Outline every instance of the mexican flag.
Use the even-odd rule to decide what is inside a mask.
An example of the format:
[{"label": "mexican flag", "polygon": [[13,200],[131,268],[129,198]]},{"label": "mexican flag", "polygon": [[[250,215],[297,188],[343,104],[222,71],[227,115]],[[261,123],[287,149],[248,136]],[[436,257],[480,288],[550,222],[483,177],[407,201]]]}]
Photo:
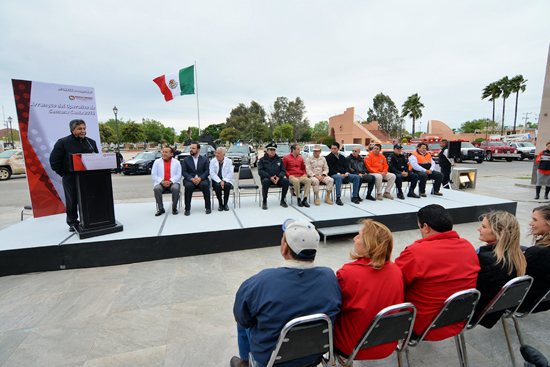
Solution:
[{"label": "mexican flag", "polygon": [[194,65],[188,67],[175,72],[158,77],[153,80],[159,87],[166,101],[170,101],[176,96],[190,94],[194,94]]}]

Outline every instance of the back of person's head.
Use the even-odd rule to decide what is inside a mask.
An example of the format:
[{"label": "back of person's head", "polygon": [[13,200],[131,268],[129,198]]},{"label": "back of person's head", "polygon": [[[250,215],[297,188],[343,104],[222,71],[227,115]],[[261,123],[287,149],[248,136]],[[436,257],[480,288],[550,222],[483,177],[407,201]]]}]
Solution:
[{"label": "back of person's head", "polygon": [[289,248],[292,259],[300,261],[305,261],[314,262],[318,246],[320,237],[314,225],[305,220],[287,219],[283,224],[284,238]]},{"label": "back of person's head", "polygon": [[[544,206],[540,206],[533,209],[533,213],[538,212],[539,214],[546,223],[550,226],[550,205],[546,205]],[[550,232],[541,235],[535,236],[533,236],[533,241],[537,241],[536,242],[538,246],[546,247],[550,247]]]},{"label": "back of person's head", "polygon": [[440,205],[436,204],[431,204],[420,209],[417,214],[417,219],[421,228],[426,224],[435,231],[440,233],[450,231],[453,229],[453,223],[452,219],[450,215],[446,209]]},{"label": "back of person's head", "polygon": [[497,257],[496,265],[502,263],[502,266],[507,268],[508,273],[510,276],[515,268],[518,277],[525,275],[526,265],[526,261],[520,246],[520,227],[516,217],[508,212],[502,211],[492,211],[481,215],[480,220],[486,219],[497,241],[493,250]]},{"label": "back of person's head", "polygon": [[393,248],[393,236],[389,229],[384,225],[370,219],[365,219],[359,222],[364,225],[360,234],[365,248],[362,253],[351,252],[349,257],[353,260],[357,260],[362,258],[371,259],[371,263],[369,265],[376,269],[381,269],[384,265],[386,261],[390,260]]}]

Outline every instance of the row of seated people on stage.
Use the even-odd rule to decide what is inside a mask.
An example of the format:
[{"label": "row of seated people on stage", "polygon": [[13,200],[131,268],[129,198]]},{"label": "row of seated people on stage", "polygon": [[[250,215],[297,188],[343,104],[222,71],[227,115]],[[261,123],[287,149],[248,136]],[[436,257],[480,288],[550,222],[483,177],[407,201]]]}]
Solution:
[{"label": "row of seated people on stage", "polygon": [[[291,145],[291,153],[281,158],[276,153],[277,144],[271,143],[267,146],[265,155],[258,162],[258,172],[262,185],[262,209],[267,209],[268,189],[274,185],[282,188],[280,206],[287,208],[286,198],[288,187],[293,186],[293,195],[297,195],[298,207],[309,207],[308,197],[313,186],[315,206],[321,204],[319,192],[320,183],[326,185],[325,203],[333,205],[331,195],[335,187],[335,203],[340,206],[344,205],[341,199],[341,185],[350,182],[352,186],[351,202],[355,204],[361,203],[360,190],[362,184],[367,184],[367,193],[365,199],[372,201],[395,198],[390,194],[395,183],[398,198],[404,200],[405,196],[402,187],[402,181],[409,181],[410,185],[407,197],[415,198],[426,197],[426,184],[428,179],[434,179],[433,195],[442,196],[440,189],[445,175],[435,170],[435,162],[428,151],[426,143],[420,143],[409,159],[402,152],[402,146],[398,144],[394,145],[394,151],[387,159],[381,152],[381,144],[375,144],[373,150],[364,158],[360,158],[360,147],[355,147],[347,158],[339,152],[340,145],[336,142],[331,145],[331,153],[325,157],[321,156],[321,146],[316,144],[313,148],[313,155],[308,157],[305,162],[300,153],[300,146],[296,144]],[[387,182],[384,193],[382,193],[383,180]],[[419,182],[419,195],[414,192]],[[444,153],[440,159],[447,159]],[[300,187],[304,188],[302,197]]]},{"label": "row of seated people on stage", "polygon": [[[534,278],[534,282],[522,305],[534,307],[537,300],[548,291],[550,282],[550,206],[535,208],[530,223],[534,244],[523,252],[520,246],[520,231],[518,222],[514,215],[504,211],[490,212],[482,216],[478,238],[485,243],[477,253],[473,245],[453,230],[452,218],[445,208],[434,203],[420,209],[416,215],[421,238],[405,248],[392,263],[393,235],[385,225],[369,219],[362,221],[363,226],[356,237],[350,255],[351,262],[346,264],[335,273],[329,267],[315,266],[314,262],[319,243],[319,234],[311,222],[290,219],[284,222],[280,251],[284,259],[282,267],[265,269],[242,283],[236,294],[233,311],[237,326],[239,357],[235,356],[229,361],[232,367],[248,366],[249,352],[260,365],[266,365],[283,326],[294,318],[322,312],[330,317],[334,326],[334,350],[340,363],[344,363],[377,313],[386,307],[405,302],[412,302],[418,310],[413,330],[418,336],[422,334],[447,298],[459,291],[476,288],[480,291],[481,297],[476,307],[473,320],[479,315],[504,284],[515,277],[527,274]],[[359,350],[355,360],[385,359],[395,350],[397,341]],[[431,341],[443,340],[462,332],[464,322],[430,330],[424,339]],[[316,355],[293,362],[292,366],[312,366],[320,363],[321,355]],[[502,315],[503,311],[488,315],[480,324],[491,329]],[[535,312],[549,310],[550,301],[538,304]],[[279,366],[290,366],[284,362]]]},{"label": "row of seated people on stage", "polygon": [[190,154],[181,163],[173,157],[175,151],[170,147],[163,147],[162,152],[162,157],[154,161],[151,174],[154,183],[154,194],[157,206],[156,217],[165,213],[162,197],[163,192],[172,192],[172,214],[178,215],[178,202],[180,194],[180,182],[183,177],[183,183],[185,190],[185,197],[184,216],[190,216],[191,204],[193,192],[198,190],[203,192],[206,214],[211,214],[210,184],[209,175],[212,181],[212,187],[218,198],[218,211],[229,211],[228,200],[234,182],[233,177],[234,171],[232,161],[225,156],[226,150],[221,147],[216,150],[216,157],[210,161],[204,156],[199,154],[200,150],[200,144],[194,142],[190,147]]},{"label": "row of seated people on stage", "polygon": [[[276,153],[277,144],[273,143],[267,145],[265,154],[258,162],[258,172],[262,186],[262,209],[267,210],[267,200],[269,188],[274,185],[282,188],[280,206],[287,208],[286,197],[290,184],[293,188],[293,194],[297,195],[297,206],[302,207],[310,207],[308,200],[311,188],[313,187],[315,205],[320,205],[320,184],[326,185],[325,203],[332,205],[332,193],[334,188],[336,205],[342,206],[341,193],[342,184],[352,183],[351,203],[358,204],[363,201],[359,194],[362,183],[367,184],[367,193],[365,198],[372,201],[395,198],[390,194],[395,183],[398,198],[404,200],[405,196],[402,189],[402,181],[409,181],[410,185],[407,197],[416,198],[425,197],[426,183],[428,179],[434,179],[433,194],[441,196],[440,189],[443,178],[442,174],[435,170],[435,163],[427,149],[426,144],[420,143],[409,159],[402,152],[402,147],[399,143],[394,146],[394,151],[387,159],[381,152],[381,144],[375,144],[374,148],[365,158],[361,158],[359,147],[354,148],[351,155],[346,158],[339,151],[340,145],[336,142],[331,145],[331,152],[326,158],[321,155],[321,145],[313,146],[313,155],[304,160],[300,153],[300,145],[296,144],[291,145],[291,153],[281,158]],[[190,155],[180,163],[173,158],[174,150],[170,147],[163,148],[162,157],[154,162],[151,173],[154,183],[154,193],[157,205],[156,217],[165,213],[161,195],[169,190],[172,194],[172,214],[177,215],[181,178],[185,187],[185,216],[190,215],[192,193],[199,189],[204,195],[206,215],[211,213],[210,190],[209,175],[219,203],[218,211],[229,211],[228,203],[229,195],[234,183],[232,161],[225,157],[225,148],[217,148],[216,158],[211,161],[199,154],[200,146],[197,142],[190,146]],[[384,193],[382,193],[383,180],[387,182]],[[419,182],[419,196],[414,192]],[[300,187],[304,187],[303,196]]]}]

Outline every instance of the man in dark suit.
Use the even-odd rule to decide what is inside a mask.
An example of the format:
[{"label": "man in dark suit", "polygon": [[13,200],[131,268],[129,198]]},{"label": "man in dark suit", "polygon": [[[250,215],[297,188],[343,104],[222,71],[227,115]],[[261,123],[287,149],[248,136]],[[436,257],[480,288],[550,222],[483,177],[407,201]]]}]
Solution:
[{"label": "man in dark suit", "polygon": [[196,188],[203,192],[205,203],[206,214],[211,214],[210,186],[210,182],[208,178],[209,172],[209,159],[199,154],[200,146],[198,143],[192,143],[190,147],[190,155],[183,160],[182,165],[182,171],[183,181],[185,188],[185,208],[184,215],[189,217],[190,213],[192,195]]}]

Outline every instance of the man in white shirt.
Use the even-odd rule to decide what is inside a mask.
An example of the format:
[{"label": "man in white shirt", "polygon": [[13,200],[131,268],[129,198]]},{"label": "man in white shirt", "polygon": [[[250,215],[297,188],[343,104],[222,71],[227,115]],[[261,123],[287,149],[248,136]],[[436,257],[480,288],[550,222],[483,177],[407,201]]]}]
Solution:
[{"label": "man in white shirt", "polygon": [[154,182],[155,182],[153,190],[157,206],[157,212],[154,216],[159,216],[165,213],[163,205],[162,194],[165,192],[172,192],[172,213],[177,216],[178,212],[178,203],[180,191],[180,181],[182,176],[180,163],[175,159],[173,159],[173,149],[170,147],[164,147],[162,150],[162,158],[155,160],[151,170],[151,176]]},{"label": "man in white shirt", "polygon": [[[231,160],[225,157],[226,152],[225,148],[221,147],[216,150],[216,159],[212,159],[209,166],[210,176],[212,180],[213,190],[215,191],[219,204],[218,211],[229,211],[229,206],[227,205],[229,198],[230,192],[233,186],[234,180],[233,181],[234,168]],[[222,189],[223,191],[223,201],[222,198]]]}]

